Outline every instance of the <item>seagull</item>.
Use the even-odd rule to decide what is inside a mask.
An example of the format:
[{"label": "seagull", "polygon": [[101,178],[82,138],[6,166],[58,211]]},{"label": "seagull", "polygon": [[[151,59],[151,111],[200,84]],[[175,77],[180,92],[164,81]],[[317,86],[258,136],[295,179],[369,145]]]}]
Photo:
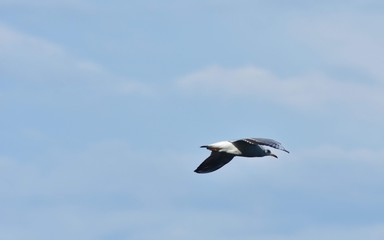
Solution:
[{"label": "seagull", "polygon": [[266,146],[281,150],[290,153],[280,143],[274,140],[265,138],[244,138],[239,140],[231,141],[222,141],[215,143],[201,146],[201,148],[205,148],[211,151],[210,156],[206,159],[198,166],[194,172],[199,173],[209,173],[217,170],[222,167],[226,164],[230,162],[235,156],[250,157],[258,157],[271,156],[277,158],[279,158],[269,150],[262,146]]}]

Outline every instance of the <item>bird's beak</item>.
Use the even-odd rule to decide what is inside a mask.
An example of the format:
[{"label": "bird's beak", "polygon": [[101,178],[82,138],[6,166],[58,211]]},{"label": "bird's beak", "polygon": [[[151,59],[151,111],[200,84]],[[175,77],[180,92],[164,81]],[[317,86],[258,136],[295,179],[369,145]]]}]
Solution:
[{"label": "bird's beak", "polygon": [[277,155],[276,155],[272,153],[269,155],[274,157],[277,158],[278,158]]}]

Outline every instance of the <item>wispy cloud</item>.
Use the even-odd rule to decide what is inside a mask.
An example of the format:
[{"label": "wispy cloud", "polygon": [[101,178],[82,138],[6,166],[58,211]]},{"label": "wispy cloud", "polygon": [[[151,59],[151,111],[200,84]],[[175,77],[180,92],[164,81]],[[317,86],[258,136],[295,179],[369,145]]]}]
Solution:
[{"label": "wispy cloud", "polygon": [[354,240],[367,239],[380,239],[384,234],[384,224],[375,224],[371,225],[364,225],[355,227],[339,225],[339,226],[332,225],[332,226],[321,226],[314,227],[293,233],[289,234],[274,234],[259,237],[266,240],[304,240],[309,239],[316,240],[331,239],[329,240],[346,239]]},{"label": "wispy cloud", "polygon": [[35,1],[19,0],[0,0],[0,6],[14,6],[21,7],[19,6],[28,7],[51,7],[55,8],[66,7],[76,7],[84,5],[87,2],[82,0],[78,1],[71,0],[67,1],[63,0],[39,0]]},{"label": "wispy cloud", "polygon": [[228,69],[218,66],[213,66],[187,75],[181,78],[177,82],[177,86],[184,91],[190,94],[204,96],[211,96],[223,98],[239,98],[245,100],[258,100],[281,105],[302,109],[311,109],[316,110],[331,106],[337,106],[352,109],[358,106],[362,108],[369,106],[373,112],[384,107],[384,101],[382,97],[384,86],[378,83],[372,83],[345,81],[339,81],[320,73],[306,74],[301,76],[287,77],[286,78],[280,77],[267,70],[253,66],[243,67],[232,69]]},{"label": "wispy cloud", "polygon": [[[110,95],[145,94],[152,93],[152,88],[148,85],[114,74],[101,65],[90,60],[79,57],[69,52],[62,46],[41,38],[21,32],[4,25],[0,25],[0,45],[1,61],[0,68],[2,72],[7,91],[4,96],[12,94],[13,87],[19,91],[24,91],[24,94],[36,91],[42,94],[56,90],[56,93],[60,92],[85,93],[99,95]],[[49,87],[50,91],[43,91]]]},{"label": "wispy cloud", "polygon": [[293,16],[290,27],[294,38],[300,37],[296,40],[304,45],[311,47],[311,49],[319,54],[327,63],[336,67],[349,67],[363,72],[370,78],[383,84],[384,80],[384,71],[381,64],[384,60],[384,48],[382,44],[384,40],[384,34],[379,30],[384,20],[382,14],[376,14],[373,10],[366,12],[360,10],[364,9],[367,10],[371,4],[371,10],[376,5],[367,3],[360,6],[359,11],[349,11],[325,14],[315,14],[311,16],[305,16],[305,20],[300,16]]}]

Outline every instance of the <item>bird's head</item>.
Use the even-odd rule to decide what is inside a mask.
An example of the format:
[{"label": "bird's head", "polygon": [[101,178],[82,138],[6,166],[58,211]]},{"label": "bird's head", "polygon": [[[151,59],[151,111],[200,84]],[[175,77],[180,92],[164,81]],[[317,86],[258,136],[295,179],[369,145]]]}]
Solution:
[{"label": "bird's head", "polygon": [[277,155],[274,154],[270,151],[272,150],[266,149],[266,151],[265,151],[267,156],[271,156],[277,158],[278,158]]}]

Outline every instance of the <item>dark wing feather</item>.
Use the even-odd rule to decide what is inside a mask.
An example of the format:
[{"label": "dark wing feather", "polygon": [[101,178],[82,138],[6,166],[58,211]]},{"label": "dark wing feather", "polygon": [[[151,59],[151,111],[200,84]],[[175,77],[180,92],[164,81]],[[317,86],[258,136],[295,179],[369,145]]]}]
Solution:
[{"label": "dark wing feather", "polygon": [[275,148],[286,152],[289,153],[289,151],[284,148],[281,143],[271,139],[263,138],[245,138],[237,141],[242,141],[246,142],[250,144],[257,145],[263,145]]},{"label": "dark wing feather", "polygon": [[206,159],[199,165],[195,171],[197,173],[207,173],[215,171],[231,161],[234,157],[234,155],[222,152],[220,152],[212,151],[210,156]]}]

